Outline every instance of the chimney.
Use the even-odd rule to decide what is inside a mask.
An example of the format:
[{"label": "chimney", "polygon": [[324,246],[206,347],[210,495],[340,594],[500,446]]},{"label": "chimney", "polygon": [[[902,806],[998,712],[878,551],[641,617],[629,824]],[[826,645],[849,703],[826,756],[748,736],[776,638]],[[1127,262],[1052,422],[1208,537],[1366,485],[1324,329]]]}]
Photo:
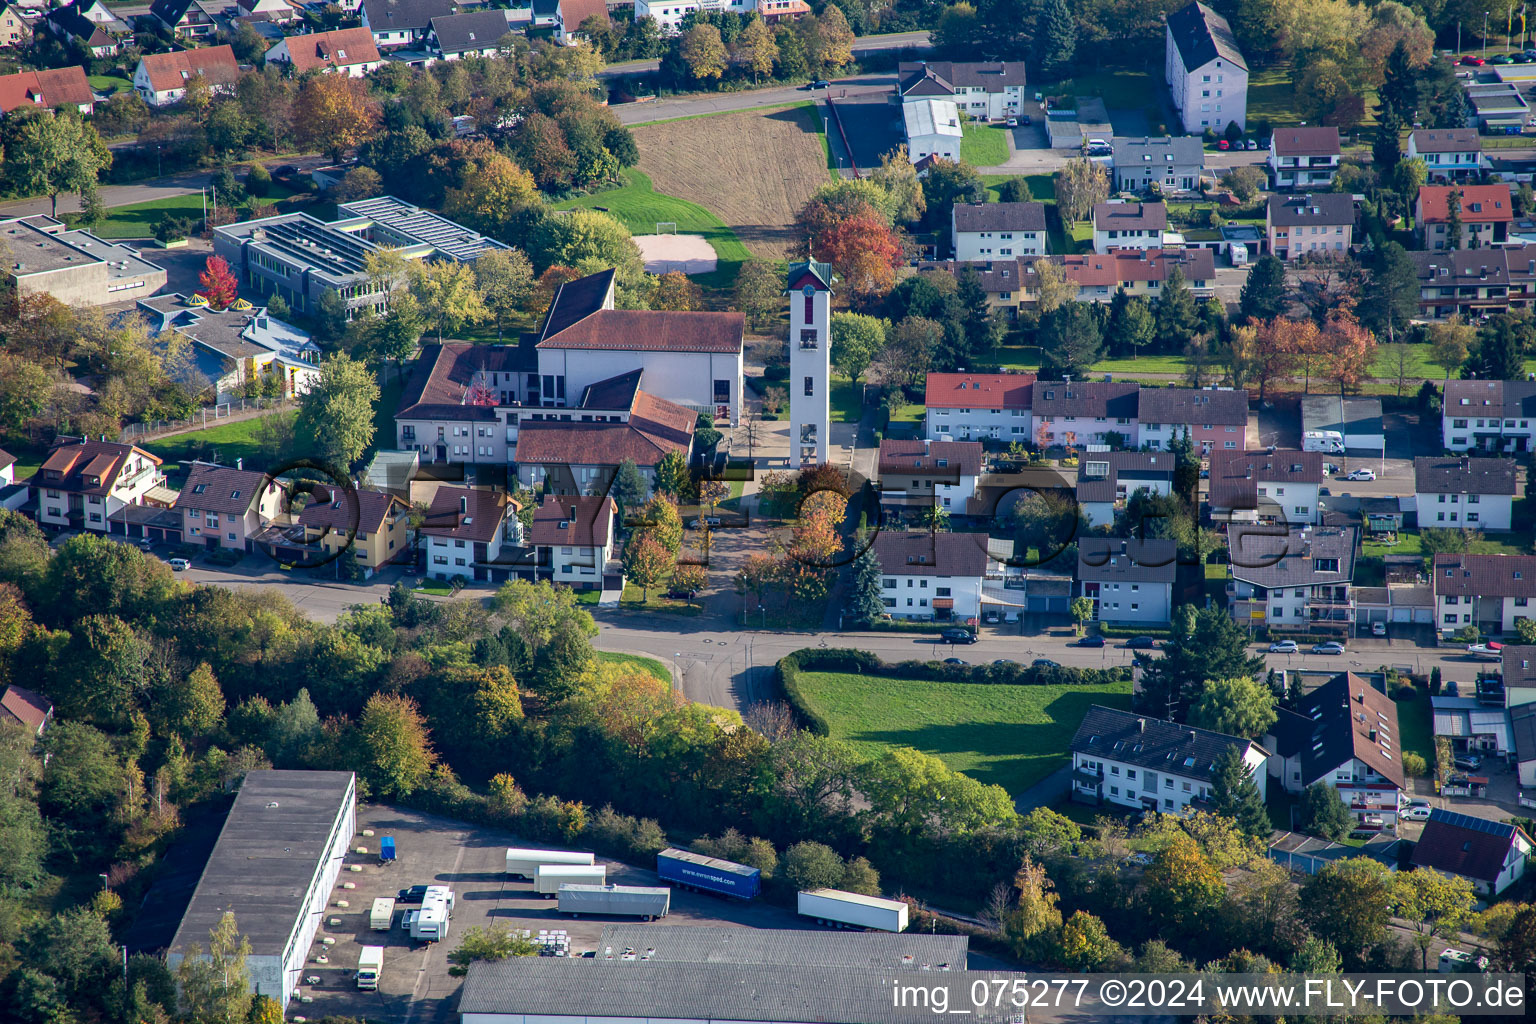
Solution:
[{"label": "chimney", "polygon": [[1146,724],[1146,719],[1140,716],[1137,720],[1139,732],[1145,732]]},{"label": "chimney", "polygon": [[467,501],[467,496],[461,496],[459,500],[459,510],[461,515],[462,515],[468,512]]},{"label": "chimney", "polygon": [[1371,742],[1377,742],[1377,730],[1373,728],[1369,730],[1369,738]]},{"label": "chimney", "polygon": [[236,466],[237,470],[243,470],[243,457],[237,458],[237,462]]}]

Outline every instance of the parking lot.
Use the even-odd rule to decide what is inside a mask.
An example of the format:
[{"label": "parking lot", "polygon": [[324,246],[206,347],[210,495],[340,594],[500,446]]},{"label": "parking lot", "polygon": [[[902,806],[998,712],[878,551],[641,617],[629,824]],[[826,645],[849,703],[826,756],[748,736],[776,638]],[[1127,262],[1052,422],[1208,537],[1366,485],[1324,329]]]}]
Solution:
[{"label": "parking lot", "polygon": [[[462,980],[449,976],[446,956],[468,928],[496,924],[532,931],[566,929],[574,955],[593,950],[605,925],[617,922],[633,923],[634,918],[564,918],[555,911],[555,901],[533,894],[531,881],[509,880],[504,873],[507,846],[541,846],[508,833],[414,812],[376,805],[362,805],[358,813],[358,831],[372,830],[375,835],[355,837],[352,846],[367,849],[367,854],[350,854],[347,862],[361,866],[361,871],[344,870],[306,967],[301,996],[311,1001],[290,1003],[289,1018],[346,1015],[381,1022],[456,1024],[456,996]],[[447,884],[455,891],[455,908],[447,942],[426,946],[417,945],[400,929],[401,908],[397,908],[389,933],[369,931],[368,919],[372,901],[414,884]],[[673,888],[670,913],[661,925],[718,925],[801,928],[806,924],[790,910],[761,902],[741,903]],[[357,991],[353,977],[361,946],[384,945],[384,969],[377,992]],[[655,872],[598,858],[609,865],[609,881],[622,884],[658,885]],[[382,868],[376,859],[381,836],[395,837],[398,862]]]}]

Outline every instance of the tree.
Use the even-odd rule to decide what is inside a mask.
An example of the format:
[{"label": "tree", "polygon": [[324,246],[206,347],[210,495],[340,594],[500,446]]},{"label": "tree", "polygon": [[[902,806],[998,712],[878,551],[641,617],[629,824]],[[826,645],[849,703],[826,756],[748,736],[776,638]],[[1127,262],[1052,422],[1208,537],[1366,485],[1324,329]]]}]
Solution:
[{"label": "tree", "polygon": [[434,324],[439,342],[443,339],[444,331],[456,332],[465,325],[484,322],[489,316],[475,279],[475,272],[471,265],[453,260],[415,261],[410,266],[410,288],[428,322]]},{"label": "tree", "polygon": [[887,343],[881,351],[871,372],[881,382],[908,388],[916,388],[930,369],[934,355],[943,339],[944,333],[942,324],[925,317],[907,316],[888,335]]},{"label": "tree", "polygon": [[1156,338],[1165,349],[1176,349],[1191,338],[1199,322],[1199,316],[1194,296],[1181,269],[1177,266],[1171,266],[1168,271],[1162,290],[1153,307]]},{"label": "tree", "polygon": [[690,74],[697,81],[721,78],[727,68],[729,56],[718,28],[708,23],[696,24],[683,35],[678,51]]},{"label": "tree", "polygon": [[403,363],[412,356],[427,326],[426,318],[419,303],[412,294],[406,292],[393,297],[385,315],[378,324],[375,335],[378,356],[382,359],[393,359],[403,375]]},{"label": "tree", "polygon": [[1065,0],[1044,0],[1039,4],[1034,27],[1034,54],[1039,73],[1049,79],[1062,78],[1071,65],[1075,53],[1077,29]]},{"label": "tree", "polygon": [[892,151],[882,155],[880,166],[871,171],[868,180],[884,191],[886,212],[895,225],[917,221],[927,211],[922,181],[918,178],[915,167],[908,157],[906,148],[903,144]]},{"label": "tree", "polygon": [[1453,186],[1447,195],[1446,248],[1453,249],[1461,249],[1463,222],[1461,216],[1461,203],[1463,196],[1460,188]]},{"label": "tree", "polygon": [[415,700],[405,696],[380,693],[369,698],[359,718],[357,732],[361,750],[361,773],[367,780],[373,792],[386,797],[406,797],[424,784],[437,758],[430,742],[427,724]]},{"label": "tree", "polygon": [[1286,307],[1285,296],[1286,292],[1284,264],[1272,254],[1266,253],[1255,261],[1242,288],[1239,304],[1240,315],[1248,319],[1268,322],[1281,315]]},{"label": "tree", "polygon": [[926,835],[951,833],[960,834],[1007,824],[1018,819],[1012,800],[1001,786],[983,784],[946,766],[939,758],[907,747],[895,747],[863,766],[858,787],[868,800],[873,820],[903,837],[914,838]]},{"label": "tree", "polygon": [[372,442],[374,431],[373,407],[381,395],[377,381],[366,365],[341,354],[333,354],[322,363],[318,377],[301,397],[296,431],[299,436],[311,439],[316,452],[322,459],[347,469],[359,459]]},{"label": "tree", "polygon": [[[691,595],[699,593],[703,591],[708,582],[707,573],[704,566],[694,563],[675,565],[672,576],[671,584],[674,589],[686,592]],[[692,603],[691,596],[688,603]]]},{"label": "tree", "polygon": [[344,154],[370,140],[376,132],[380,119],[380,105],[371,97],[367,81],[340,75],[319,75],[308,79],[299,89],[294,102],[294,132],[299,143],[311,149],[326,151],[338,163]]},{"label": "tree", "polygon": [[778,46],[774,41],[773,34],[760,15],[754,12],[733,43],[732,54],[735,63],[751,72],[754,84],[758,82],[761,75],[771,73],[778,54]]},{"label": "tree", "polygon": [[768,263],[759,259],[743,262],[737,277],[734,301],[735,308],[744,314],[751,325],[758,328],[776,317],[782,305],[783,283],[779,273]]},{"label": "tree", "polygon": [[1038,338],[1043,354],[1041,379],[1059,379],[1066,374],[1080,380],[1102,357],[1102,341],[1097,319],[1092,309],[1085,303],[1069,302],[1058,307],[1043,317],[1038,332]]},{"label": "tree", "polygon": [[20,434],[28,423],[46,410],[52,395],[54,386],[54,377],[45,367],[25,358],[0,352],[0,431],[11,434]]},{"label": "tree", "polygon": [[1264,671],[1264,658],[1249,655],[1247,635],[1222,608],[1205,608],[1196,612],[1192,631],[1177,631],[1160,658],[1147,659],[1143,673],[1140,706],[1162,717],[1178,719],[1185,703],[1198,695],[1206,680],[1258,675]]},{"label": "tree", "polygon": [[1101,918],[1078,909],[1062,925],[1059,955],[1060,962],[1069,969],[1083,972],[1103,969],[1124,959],[1125,951],[1109,934]]},{"label": "tree", "polygon": [[1506,313],[1501,313],[1477,330],[1477,339],[1470,353],[1463,375],[1485,380],[1520,380],[1524,373],[1524,353],[1530,349],[1536,334],[1527,315]]},{"label": "tree", "polygon": [[[446,216],[485,232],[502,233],[519,213],[529,206],[538,206],[541,201],[536,181],[531,173],[499,153],[493,153],[483,159],[467,163],[460,177],[460,185],[444,190],[443,211]],[[503,250],[489,249],[486,253],[507,252]]]},{"label": "tree", "polygon": [[1393,873],[1391,884],[1391,904],[1396,916],[1408,922],[1414,932],[1413,939],[1421,954],[1421,970],[1427,971],[1428,951],[1437,940],[1454,940],[1459,937],[1461,928],[1471,915],[1476,898],[1470,879],[1463,876],[1445,875],[1431,868],[1420,868],[1414,871]]},{"label": "tree", "polygon": [[866,297],[882,295],[891,290],[895,280],[894,270],[903,264],[905,257],[904,249],[894,232],[875,215],[859,215],[845,219],[814,238],[815,252],[828,260],[847,286],[857,294]]},{"label": "tree", "polygon": [[853,564],[853,574],[847,607],[851,621],[866,628],[879,621],[885,613],[881,583],[881,567],[871,545],[861,552]]},{"label": "tree", "polygon": [[1074,597],[1069,608],[1075,624],[1076,632],[1083,633],[1083,624],[1092,616],[1095,602],[1091,598],[1084,596]]},{"label": "tree", "polygon": [[816,62],[823,73],[835,73],[853,62],[852,46],[854,41],[854,34],[841,8],[830,4],[823,7],[814,24],[812,50]]},{"label": "tree", "polygon": [[1530,974],[1536,962],[1536,906],[1524,905],[1513,915],[1508,926],[1498,940],[1496,960],[1503,970]]},{"label": "tree", "polygon": [[1229,190],[1238,201],[1245,204],[1251,202],[1267,186],[1267,178],[1261,168],[1251,165],[1243,165],[1231,168],[1222,175],[1219,183]]},{"label": "tree", "polygon": [[223,258],[218,256],[209,256],[205,262],[205,268],[199,275],[199,289],[197,294],[203,296],[208,302],[209,307],[215,310],[224,310],[235,301],[238,295],[238,281]]},{"label": "tree", "polygon": [[1018,176],[1005,179],[996,186],[999,202],[1008,203],[1031,202],[1033,198],[1026,179]]},{"label": "tree", "polygon": [[1362,963],[1365,951],[1383,940],[1387,933],[1392,888],[1388,870],[1384,865],[1365,857],[1357,857],[1327,865],[1302,883],[1299,901],[1302,916],[1316,937],[1331,944],[1343,956],[1345,966],[1353,968]]},{"label": "tree", "polygon": [[1337,791],[1323,781],[1307,787],[1300,810],[1301,825],[1304,829],[1329,840],[1339,840],[1353,828],[1353,818]]},{"label": "tree", "polygon": [[51,215],[57,218],[57,202],[59,194],[69,191],[84,193],[94,190],[100,172],[112,165],[111,153],[95,129],[72,110],[49,111],[26,104],[7,118],[0,139],[3,155],[4,174],[18,193],[48,195],[51,202]]},{"label": "tree", "polygon": [[1357,391],[1369,377],[1376,350],[1376,340],[1373,334],[1359,323],[1351,313],[1340,311],[1329,318],[1322,334],[1322,340],[1327,361],[1329,379],[1337,383],[1341,391]]},{"label": "tree", "polygon": [[1253,771],[1245,762],[1237,747],[1230,747],[1217,758],[1212,778],[1211,796],[1217,815],[1234,820],[1243,833],[1254,838],[1263,838],[1270,834],[1272,827],[1263,799],[1253,779]]},{"label": "tree", "polygon": [[1149,915],[1160,927],[1160,934],[1189,935],[1204,927],[1206,918],[1218,907],[1226,893],[1221,873],[1214,867],[1191,838],[1178,833],[1155,857],[1145,871],[1142,882],[1142,897]]},{"label": "tree", "polygon": [[642,588],[642,603],[647,602],[649,589],[657,585],[665,579],[673,564],[672,554],[653,537],[642,533],[626,544],[623,561],[626,579]]},{"label": "tree", "polygon": [[1105,167],[1084,157],[1068,161],[1055,176],[1055,191],[1058,207],[1072,225],[1088,216],[1095,205],[1106,201],[1109,191],[1109,179]]},{"label": "tree", "polygon": [[470,965],[475,962],[498,961],[511,957],[536,956],[540,954],[540,946],[530,938],[514,934],[506,924],[494,923],[488,927],[474,926],[465,931],[456,949],[446,957],[451,966],[449,972],[450,976],[461,977],[467,975]]},{"label": "tree", "polygon": [[819,888],[837,887],[841,884],[846,871],[842,858],[830,847],[818,842],[802,841],[789,847],[782,858],[779,873],[788,885],[802,891]]},{"label": "tree", "polygon": [[657,464],[655,472],[655,488],[660,494],[668,496],[674,501],[683,500],[692,494],[692,480],[686,461],[680,452],[672,451],[665,454]]},{"label": "tree", "polygon": [[234,913],[226,911],[216,926],[210,931],[208,952],[205,956],[197,944],[184,951],[185,957],[176,969],[181,1004],[187,1019],[202,1024],[245,1024],[250,1012],[252,997],[246,960],[252,950],[249,940],[239,934]]},{"label": "tree", "polygon": [[1388,379],[1394,380],[1397,396],[1401,398],[1408,381],[1414,378],[1412,368],[1417,351],[1414,345],[1402,342],[1397,342],[1379,346],[1386,364],[1392,371]]},{"label": "tree", "polygon": [[383,179],[373,168],[365,166],[356,166],[347,170],[338,181],[326,190],[326,198],[337,203],[351,202],[378,196],[383,193]]},{"label": "tree", "polygon": [[1145,300],[1139,297],[1127,295],[1124,291],[1117,291],[1110,304],[1109,316],[1104,332],[1104,339],[1110,352],[1119,356],[1139,357],[1142,348],[1153,340],[1155,329],[1154,317]]},{"label": "tree", "polygon": [[852,313],[834,313],[831,324],[831,359],[835,370],[850,378],[856,389],[862,376],[884,347],[889,326],[888,322],[875,317]]},{"label": "tree", "polygon": [[626,458],[620,462],[616,470],[613,482],[608,493],[618,505],[620,518],[627,516],[631,510],[639,509],[646,499],[648,486],[633,460]]},{"label": "tree", "polygon": [[1430,361],[1445,370],[1447,381],[1453,372],[1458,372],[1466,362],[1472,346],[1476,342],[1477,330],[1469,324],[1465,323],[1458,314],[1446,320],[1432,324],[1429,329]]},{"label": "tree", "polygon": [[927,222],[948,225],[951,221],[953,207],[959,203],[983,202],[986,197],[985,184],[975,169],[963,163],[936,157],[921,180],[923,201],[926,207]]},{"label": "tree", "polygon": [[1078,290],[1077,285],[1067,279],[1061,266],[1050,260],[1039,260],[1031,265],[1035,277],[1036,303],[1037,311],[1043,316],[1074,300]]},{"label": "tree", "polygon": [[1270,689],[1249,675],[1209,681],[1189,711],[1189,724],[1216,732],[1253,739],[1261,739],[1276,720],[1275,699]]},{"label": "tree", "polygon": [[680,271],[671,271],[659,277],[652,297],[651,308],[659,310],[686,311],[703,309],[703,290],[685,274]]}]

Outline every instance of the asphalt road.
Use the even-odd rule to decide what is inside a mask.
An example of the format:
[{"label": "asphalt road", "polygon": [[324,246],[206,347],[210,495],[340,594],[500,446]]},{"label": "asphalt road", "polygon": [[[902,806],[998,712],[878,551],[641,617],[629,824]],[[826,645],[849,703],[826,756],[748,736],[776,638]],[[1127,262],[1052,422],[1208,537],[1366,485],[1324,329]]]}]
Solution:
[{"label": "asphalt road", "polygon": [[[855,55],[889,50],[926,48],[930,46],[930,36],[927,30],[856,37],[851,48]],[[597,77],[602,78],[617,77],[622,75],[647,73],[659,70],[660,61],[656,59],[630,61],[607,66]]]},{"label": "asphalt road", "polygon": [[[102,186],[99,190],[103,206],[114,207],[141,203],[184,195],[201,189],[211,182],[214,173],[198,171],[172,174],[162,177],[124,184]],[[12,217],[51,214],[51,203],[48,197],[12,201],[0,205],[0,216]],[[328,162],[323,156],[269,160],[264,163],[269,167],[291,164],[302,169],[321,166]],[[59,214],[79,211],[78,196],[70,193],[59,196],[58,209]]]},{"label": "asphalt road", "polygon": [[896,82],[893,74],[871,74],[832,81],[830,90],[810,90],[798,86],[773,88],[725,93],[708,93],[679,98],[618,105],[610,107],[622,123],[632,124],[781,105],[830,96],[836,99],[890,92]]}]

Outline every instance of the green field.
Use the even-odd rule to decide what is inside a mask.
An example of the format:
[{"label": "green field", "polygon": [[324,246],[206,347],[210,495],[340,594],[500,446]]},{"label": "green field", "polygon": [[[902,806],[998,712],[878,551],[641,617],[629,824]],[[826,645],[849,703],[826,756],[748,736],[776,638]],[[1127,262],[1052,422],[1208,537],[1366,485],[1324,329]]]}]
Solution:
[{"label": "green field", "polygon": [[1162,83],[1151,73],[1144,70],[1118,69],[1105,69],[1097,72],[1082,73],[1049,88],[1045,91],[1052,96],[1098,96],[1104,100],[1106,107],[1113,109],[1140,110],[1156,106]]},{"label": "green field", "polygon": [[[153,236],[155,226],[167,212],[188,217],[202,217],[204,213],[203,198],[201,193],[168,197],[152,201],[110,208],[105,219],[89,229],[100,238],[148,238]],[[67,218],[72,225],[74,218]]]},{"label": "green field", "polygon": [[122,91],[132,90],[132,82],[125,78],[109,75],[88,75],[87,80],[92,89],[101,92],[108,92],[113,90]]},{"label": "green field", "polygon": [[626,183],[623,187],[580,197],[557,204],[554,209],[603,208],[637,235],[654,233],[658,222],[676,222],[678,233],[702,235],[714,247],[718,261],[717,270],[711,274],[693,276],[701,285],[723,287],[733,282],[741,263],[753,258],[733,231],[707,209],[694,203],[654,191],[650,177],[635,169],[620,172]]},{"label": "green field", "polygon": [[828,719],[833,737],[850,741],[864,753],[877,756],[888,746],[909,746],[941,758],[949,766],[987,784],[1001,785],[1016,797],[1066,761],[1068,742],[1090,705],[1129,708],[1131,683],[1126,682],[1107,687],[995,685],[899,680],[848,673],[801,672],[802,694]]},{"label": "green field", "polygon": [[654,658],[630,654],[611,652],[596,652],[599,661],[616,667],[641,671],[652,675],[663,682],[671,683],[672,679],[671,672],[662,662]]},{"label": "green field", "polygon": [[961,160],[972,167],[999,166],[1008,160],[1009,152],[1005,128],[974,122],[966,122],[963,126],[963,136],[961,144]]},{"label": "green field", "polygon": [[270,459],[257,442],[256,429],[261,417],[252,418],[143,442],[143,446],[169,463],[185,462],[201,454],[202,446],[207,445],[213,450],[206,456],[226,465],[234,465],[237,459],[244,459],[249,469],[264,466]]}]

